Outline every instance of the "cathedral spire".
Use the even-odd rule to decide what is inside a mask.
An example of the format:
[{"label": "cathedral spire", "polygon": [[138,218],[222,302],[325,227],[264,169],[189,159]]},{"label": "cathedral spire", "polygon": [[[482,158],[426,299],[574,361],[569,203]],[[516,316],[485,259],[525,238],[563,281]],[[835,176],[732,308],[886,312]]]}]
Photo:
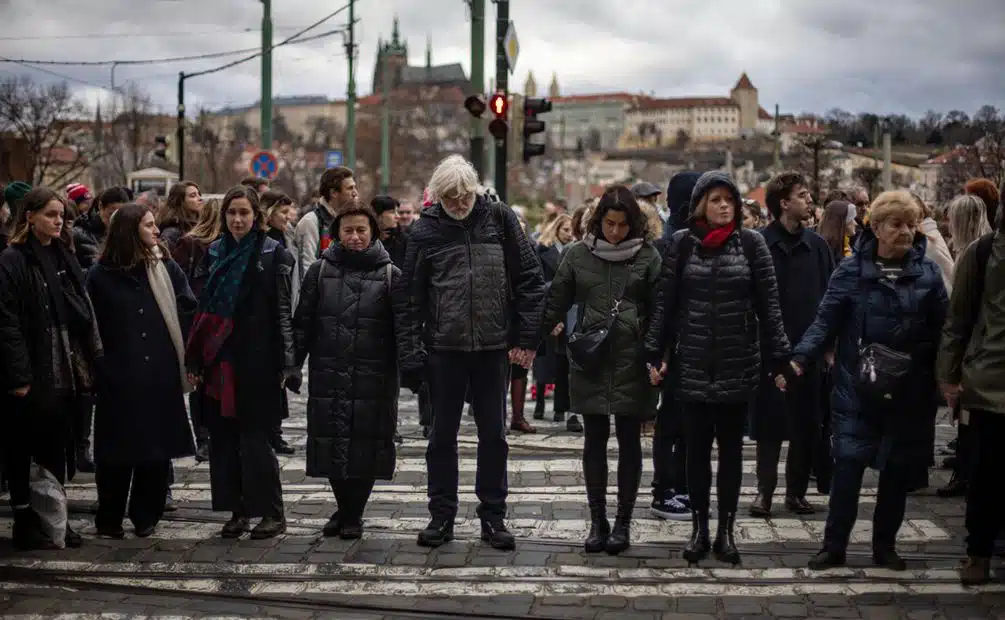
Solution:
[{"label": "cathedral spire", "polygon": [[399,19],[397,15],[393,19],[392,44],[396,47],[400,45]]},{"label": "cathedral spire", "polygon": [[432,46],[431,35],[427,35],[426,58],[426,65],[427,69],[431,69],[432,65]]}]

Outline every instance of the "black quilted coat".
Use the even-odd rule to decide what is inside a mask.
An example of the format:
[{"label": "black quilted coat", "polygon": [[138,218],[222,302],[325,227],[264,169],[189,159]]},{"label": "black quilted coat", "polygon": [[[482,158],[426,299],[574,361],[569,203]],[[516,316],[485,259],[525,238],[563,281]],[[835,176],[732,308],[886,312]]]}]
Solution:
[{"label": "black quilted coat", "polygon": [[[780,370],[788,358],[790,346],[784,330],[773,263],[769,248],[760,233],[742,229],[742,209],[736,208],[736,229],[720,248],[702,248],[700,239],[694,237],[693,249],[678,287],[677,274],[678,249],[685,236],[693,234],[690,228],[674,232],[664,259],[656,303],[645,344],[651,362],[657,362],[676,343],[669,355],[670,369],[666,379],[672,381],[680,399],[688,402],[739,403],[750,401],[758,385],[762,366],[762,347],[770,365]],[[703,175],[694,189],[691,206],[692,212],[704,194],[716,186],[726,186],[733,192],[735,204],[741,204],[738,190],[726,174],[711,171]],[[753,247],[753,265],[745,257],[741,235],[749,236],[747,243]]]},{"label": "black quilted coat", "polygon": [[301,286],[298,306],[294,320],[296,357],[300,365],[309,354],[309,395],[307,407],[308,431],[306,472],[308,476],[333,479],[362,478],[391,480],[395,467],[395,433],[397,421],[398,380],[394,318],[388,281],[388,269],[390,265],[392,283],[399,278],[400,271],[391,265],[390,255],[378,240],[366,250],[360,252],[348,250],[334,242],[307,271]]}]

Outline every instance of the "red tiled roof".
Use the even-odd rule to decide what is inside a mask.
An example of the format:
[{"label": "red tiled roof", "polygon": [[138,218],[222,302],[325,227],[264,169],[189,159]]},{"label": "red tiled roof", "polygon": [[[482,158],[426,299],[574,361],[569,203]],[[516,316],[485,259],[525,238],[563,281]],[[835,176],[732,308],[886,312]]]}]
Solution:
[{"label": "red tiled roof", "polygon": [[938,165],[944,165],[948,163],[953,159],[965,156],[967,150],[963,147],[959,147],[950,151],[943,153],[924,162],[925,164]]},{"label": "red tiled roof", "polygon": [[758,114],[758,118],[761,120],[773,120],[774,116],[762,107],[759,107]]},{"label": "red tiled roof", "polygon": [[801,122],[799,123],[790,123],[783,126],[782,133],[809,134],[821,134],[826,132],[821,126],[814,126],[805,122]]},{"label": "red tiled roof", "polygon": [[705,98],[680,98],[658,99],[647,99],[638,101],[634,107],[638,110],[653,110],[676,109],[699,107],[738,107],[738,103],[727,97],[707,97]]},{"label": "red tiled roof", "polygon": [[615,92],[613,93],[581,94],[554,97],[550,99],[553,103],[582,103],[601,102],[618,101],[630,103],[640,99],[650,99],[650,97],[643,95],[633,94],[625,92]]},{"label": "red tiled roof", "polygon": [[744,71],[738,81],[734,87],[734,90],[739,89],[756,90],[746,73]]}]

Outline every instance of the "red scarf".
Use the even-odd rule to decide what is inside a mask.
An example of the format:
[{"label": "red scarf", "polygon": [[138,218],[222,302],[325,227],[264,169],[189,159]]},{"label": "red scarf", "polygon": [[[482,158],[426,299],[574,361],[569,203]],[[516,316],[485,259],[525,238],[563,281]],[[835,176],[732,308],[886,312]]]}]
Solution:
[{"label": "red scarf", "polygon": [[722,246],[729,237],[736,229],[736,223],[731,221],[728,225],[717,228],[710,228],[706,220],[702,219],[695,222],[693,229],[702,239],[702,246],[708,248],[718,248]]}]

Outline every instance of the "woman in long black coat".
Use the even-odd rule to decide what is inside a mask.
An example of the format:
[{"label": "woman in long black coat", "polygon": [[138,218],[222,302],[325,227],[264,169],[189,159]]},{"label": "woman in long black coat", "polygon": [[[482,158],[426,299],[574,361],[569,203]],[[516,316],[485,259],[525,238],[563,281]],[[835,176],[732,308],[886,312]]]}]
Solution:
[{"label": "woman in long black coat", "polygon": [[394,474],[398,387],[394,319],[390,291],[400,272],[379,240],[376,215],[371,208],[356,203],[337,214],[333,222],[333,235],[338,238],[308,270],[303,281],[295,319],[296,359],[299,365],[310,355],[309,373],[307,475],[329,478],[339,508],[324,528],[324,535],[352,539],[362,536],[362,515],[376,479],[390,480]]},{"label": "woman in long black coat", "polygon": [[265,222],[256,191],[239,185],[228,191],[222,203],[223,237],[211,245],[205,257],[209,275],[203,289],[187,345],[186,363],[192,384],[201,384],[202,410],[210,435],[210,465],[213,510],[233,513],[220,535],[227,538],[239,538],[249,527],[249,519],[261,517],[250,537],[260,539],[275,537],[286,530],[278,461],[269,440],[283,413],[284,386],[297,384],[301,373],[294,360],[291,297],[292,255],[264,233]]},{"label": "woman in long black coat", "polygon": [[92,300],[106,355],[100,360],[95,419],[95,456],[99,508],[95,523],[99,535],[123,538],[122,520],[127,511],[139,538],[149,536],[162,516],[168,484],[171,459],[194,455],[194,443],[183,396],[188,387],[183,368],[184,331],[197,304],[183,273],[159,243],[153,214],[145,206],[129,205],[122,208],[112,217],[106,245],[96,265],[87,274],[87,289]]},{"label": "woman in long black coat", "polygon": [[[92,390],[94,361],[101,355],[101,344],[79,264],[60,238],[64,223],[65,205],[59,195],[40,187],[24,195],[11,234],[9,247],[0,254],[0,412],[0,436],[5,440],[5,474],[9,480],[10,501],[14,514],[14,545],[21,550],[48,548],[49,542],[38,516],[30,507],[30,473],[32,461],[50,472],[61,483],[75,474],[73,438],[76,404],[80,395]],[[79,536],[67,527],[66,546],[80,546]]]}]

